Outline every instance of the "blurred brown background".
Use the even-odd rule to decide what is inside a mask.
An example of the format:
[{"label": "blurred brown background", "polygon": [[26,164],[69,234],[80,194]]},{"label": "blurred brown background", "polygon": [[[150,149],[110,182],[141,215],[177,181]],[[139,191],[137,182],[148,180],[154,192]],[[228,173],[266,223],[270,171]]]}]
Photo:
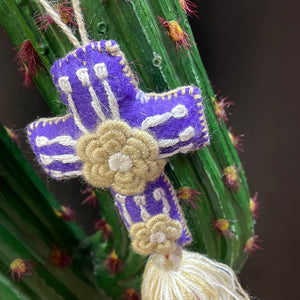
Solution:
[{"label": "blurred brown background", "polygon": [[[191,19],[198,46],[209,76],[216,92],[223,96],[230,95],[229,99],[235,103],[231,110],[229,125],[235,133],[245,134],[244,145],[245,151],[240,156],[247,173],[251,195],[258,191],[260,206],[259,218],[256,227],[256,232],[262,240],[261,245],[264,249],[251,256],[240,275],[244,287],[253,295],[262,300],[300,299],[298,270],[299,266],[299,196],[297,183],[299,179],[298,159],[299,155],[299,135],[298,130],[299,97],[300,43],[299,38],[300,8],[299,1],[257,0],[197,0],[200,19]],[[22,79],[13,60],[15,54],[9,41],[3,32],[0,32],[0,121],[22,133],[25,125],[39,116],[49,116],[51,114],[36,89],[22,88]],[[91,208],[80,206],[81,199],[71,200],[76,198],[77,192],[72,189],[72,183],[55,184],[47,178],[48,185],[61,200],[63,191],[68,191],[69,196],[67,201],[70,206],[81,211],[81,215],[76,217],[81,224],[88,223],[94,213]],[[29,150],[23,146],[27,155],[32,157]],[[91,232],[92,227],[86,229]]]}]

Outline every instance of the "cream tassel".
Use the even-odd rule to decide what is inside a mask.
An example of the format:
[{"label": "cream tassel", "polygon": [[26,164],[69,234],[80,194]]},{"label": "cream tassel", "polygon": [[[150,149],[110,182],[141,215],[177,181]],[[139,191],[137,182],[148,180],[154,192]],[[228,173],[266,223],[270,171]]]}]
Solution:
[{"label": "cream tassel", "polygon": [[250,300],[250,298],[240,285],[232,269],[226,265],[212,260],[198,253],[185,251],[177,247],[176,251],[169,255],[153,254],[149,257],[144,273],[142,287],[142,300],[234,300]]}]

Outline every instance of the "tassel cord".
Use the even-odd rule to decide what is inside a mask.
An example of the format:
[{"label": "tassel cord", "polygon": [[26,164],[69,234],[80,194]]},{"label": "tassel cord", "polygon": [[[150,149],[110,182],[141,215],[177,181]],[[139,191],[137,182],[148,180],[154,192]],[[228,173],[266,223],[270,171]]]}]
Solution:
[{"label": "tassel cord", "polygon": [[71,30],[62,20],[60,16],[53,8],[49,3],[47,0],[38,0],[39,2],[44,8],[47,13],[62,30],[66,35],[71,43],[73,44],[75,48],[80,48],[81,46],[80,42],[78,40]]},{"label": "tassel cord", "polygon": [[72,0],[72,3],[75,16],[78,26],[79,32],[83,45],[84,46],[88,45],[90,42],[88,38],[88,35],[85,26],[82,11],[80,5],[80,1],[78,0]]}]

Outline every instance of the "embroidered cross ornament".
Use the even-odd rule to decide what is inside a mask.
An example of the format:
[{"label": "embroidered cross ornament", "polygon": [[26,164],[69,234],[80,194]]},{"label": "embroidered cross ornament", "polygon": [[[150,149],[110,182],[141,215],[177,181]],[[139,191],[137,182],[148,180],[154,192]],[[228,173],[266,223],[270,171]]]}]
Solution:
[{"label": "embroidered cross ornament", "polygon": [[58,180],[81,176],[93,187],[109,189],[128,229],[133,249],[140,255],[150,255],[145,268],[141,290],[143,300],[183,299],[187,300],[202,299],[250,299],[240,286],[232,270],[227,266],[213,261],[198,253],[182,250],[183,246],[191,243],[191,236],[173,188],[163,170],[168,158],[179,153],[184,154],[204,147],[209,144],[209,138],[200,89],[193,86],[185,86],[163,93],[145,93],[141,91],[124,55],[115,41],[90,42],[87,34],[78,0],[72,0],[82,44],[46,0],[38,0],[69,39],[76,49],[65,57],[55,62],[51,70],[53,81],[68,109],[66,116],[51,118],[42,118],[28,125],[27,130],[29,139],[38,160],[48,175]]},{"label": "embroidered cross ornament", "polygon": [[[167,158],[179,153],[186,153],[209,145],[209,136],[202,101],[201,92],[197,87],[185,86],[162,94],[148,93],[141,91],[124,55],[115,41],[99,41],[80,48],[54,64],[51,71],[54,83],[61,94],[62,99],[70,112],[64,116],[39,120],[28,125],[28,136],[38,159],[47,174],[56,179],[64,179],[82,175],[88,183],[95,187],[110,189],[126,225],[134,241],[133,246],[136,252],[147,255],[152,253],[141,248],[141,238],[147,249],[162,249],[157,251],[162,252],[174,248],[175,242],[180,246],[189,243],[191,239],[174,191],[163,170]],[[157,223],[170,224],[166,231],[176,228],[180,230],[180,234],[157,231],[156,235],[150,234],[147,241],[141,236],[152,218],[158,216]],[[145,229],[141,230],[142,225]]]}]

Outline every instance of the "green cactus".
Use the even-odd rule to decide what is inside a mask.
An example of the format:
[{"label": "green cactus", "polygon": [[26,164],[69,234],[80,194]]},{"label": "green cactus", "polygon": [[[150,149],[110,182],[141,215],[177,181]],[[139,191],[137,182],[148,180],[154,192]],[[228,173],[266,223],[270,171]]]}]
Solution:
[{"label": "green cactus", "polygon": [[[204,149],[188,155],[178,155],[170,160],[166,171],[183,201],[184,213],[193,236],[192,249],[231,266],[236,271],[240,270],[247,258],[247,254],[244,250],[247,240],[254,236],[254,220],[249,207],[250,197],[245,174],[224,121],[218,118],[220,105],[217,101],[200,58],[187,17],[178,0],[167,0],[163,1],[143,0],[120,1],[114,0],[81,0],[81,5],[90,38],[94,40],[113,39],[117,41],[129,61],[138,61],[131,66],[140,79],[140,86],[143,90],[160,92],[188,84],[193,84],[201,88],[206,108],[206,115],[211,135],[211,145]],[[67,222],[55,214],[54,208],[61,210],[60,206],[25,159],[15,143],[8,137],[5,127],[1,126],[0,133],[0,291],[5,294],[4,299],[83,299],[87,296],[91,299],[122,299],[128,289],[139,290],[145,259],[132,252],[126,230],[114,208],[112,197],[108,192],[96,191],[101,215],[111,227],[112,233],[109,239],[104,239],[100,231],[89,237],[73,222]],[[44,10],[36,0],[2,0],[0,4],[0,22],[16,47],[20,48],[23,42],[29,39],[40,59],[43,66],[33,78],[45,100],[55,115],[65,114],[65,109],[52,82],[49,70],[55,60],[64,56],[72,49],[72,45],[53,23],[43,33],[35,23],[34,17],[39,12],[44,15]],[[179,25],[187,34],[188,49],[177,47],[171,33],[159,22],[158,15],[168,21],[179,20]],[[30,276],[25,276],[18,282],[14,282],[9,278],[10,263],[18,257],[33,264],[33,270]],[[54,245],[67,251],[73,262],[70,266],[61,267],[53,265],[49,261]],[[120,270],[113,275],[106,266],[110,262],[115,265],[122,262]]]}]

